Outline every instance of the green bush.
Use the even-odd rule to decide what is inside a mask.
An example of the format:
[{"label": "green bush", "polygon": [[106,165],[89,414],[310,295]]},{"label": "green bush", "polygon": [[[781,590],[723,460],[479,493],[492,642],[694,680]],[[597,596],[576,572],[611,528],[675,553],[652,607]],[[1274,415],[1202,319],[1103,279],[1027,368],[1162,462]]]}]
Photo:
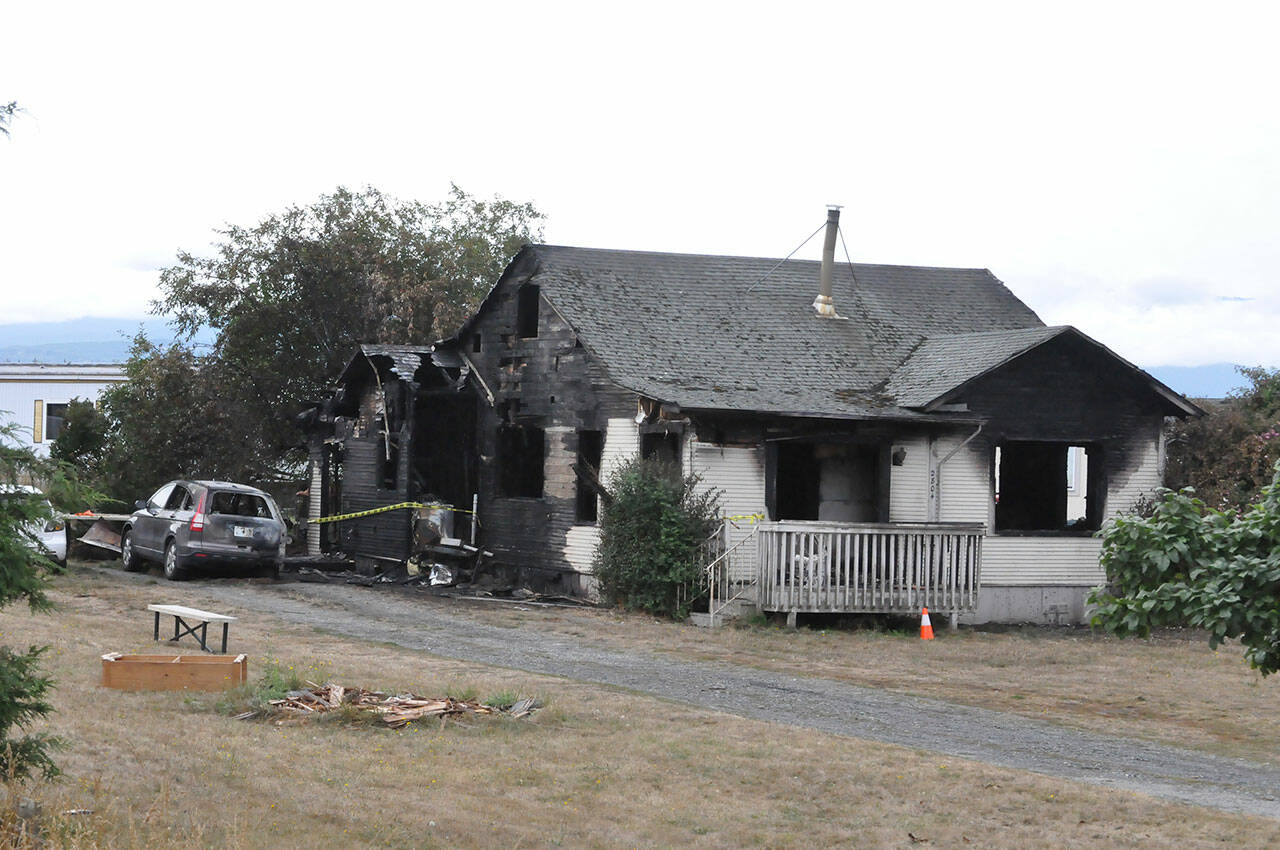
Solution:
[{"label": "green bush", "polygon": [[[93,496],[80,489],[73,472],[63,464],[38,457],[23,444],[16,425],[0,425],[0,609],[24,600],[32,611],[48,612],[53,606],[44,593],[48,575],[57,566],[35,546],[35,532],[53,517],[46,495],[57,505],[84,504]],[[0,648],[0,783],[25,780],[38,774],[49,780],[59,774],[51,754],[60,745],[58,739],[45,732],[18,733],[31,727],[54,710],[48,698],[52,682],[38,666],[45,648],[32,646],[24,654],[6,646]],[[44,492],[32,491],[23,484],[30,481],[38,482]]]},{"label": "green bush", "polygon": [[1240,639],[1248,662],[1265,676],[1280,669],[1280,462],[1276,465],[1272,482],[1261,490],[1261,501],[1240,512],[1222,511],[1207,507],[1190,488],[1160,491],[1150,517],[1119,517],[1104,530],[1101,563],[1107,572],[1109,587],[1093,592],[1089,601],[1097,606],[1093,623],[1118,635],[1146,635],[1155,627],[1184,624],[1207,630],[1213,648],[1229,639]]},{"label": "green bush", "polygon": [[603,598],[625,607],[679,619],[686,617],[694,603],[704,591],[703,556],[705,541],[718,529],[718,491],[700,490],[697,476],[682,476],[674,465],[636,457],[617,470],[607,482],[612,499],[604,507],[600,520],[600,541],[594,569]]}]

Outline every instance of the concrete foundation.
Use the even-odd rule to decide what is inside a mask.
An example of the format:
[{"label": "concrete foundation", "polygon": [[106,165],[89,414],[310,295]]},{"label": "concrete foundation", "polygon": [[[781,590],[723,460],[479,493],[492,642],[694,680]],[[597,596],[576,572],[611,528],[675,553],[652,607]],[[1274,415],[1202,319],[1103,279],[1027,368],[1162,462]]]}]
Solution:
[{"label": "concrete foundation", "polygon": [[1089,586],[1004,586],[983,584],[980,591],[977,609],[973,614],[960,614],[960,622],[964,624],[1003,623],[1030,623],[1044,625],[1086,625],[1092,610],[1085,601],[1093,588]]}]

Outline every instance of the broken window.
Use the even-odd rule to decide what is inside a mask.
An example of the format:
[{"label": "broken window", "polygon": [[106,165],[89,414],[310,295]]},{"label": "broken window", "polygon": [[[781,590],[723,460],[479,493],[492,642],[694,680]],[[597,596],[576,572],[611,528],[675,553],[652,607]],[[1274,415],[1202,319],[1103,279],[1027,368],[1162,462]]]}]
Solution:
[{"label": "broken window", "polygon": [[543,429],[527,426],[502,426],[497,432],[498,478],[499,495],[506,497],[524,497],[539,498],[543,495],[545,444],[545,437]]},{"label": "broken window", "polygon": [[654,459],[664,463],[671,464],[679,468],[681,464],[681,437],[680,433],[659,431],[641,434],[641,456],[646,459]]},{"label": "broken window", "polygon": [[526,284],[518,289],[517,304],[517,335],[522,338],[533,338],[538,336],[539,312],[539,286],[535,284]]},{"label": "broken window", "polygon": [[164,509],[174,511],[191,510],[191,496],[187,489],[180,485],[174,488],[164,504]]},{"label": "broken window", "polygon": [[255,494],[221,491],[213,494],[210,503],[210,513],[215,514],[262,518],[271,518],[272,514],[266,500],[262,497]]},{"label": "broken window", "polygon": [[595,475],[598,481],[602,462],[603,434],[599,431],[578,431],[577,466],[580,471],[577,477],[575,520],[580,523],[592,523],[598,521],[598,496],[595,487],[584,478],[583,472]]},{"label": "broken window", "polygon": [[1104,463],[1100,447],[1071,445],[1061,442],[1007,441],[996,448],[994,461],[995,525],[997,531],[1093,531],[1100,528],[1105,498]]}]

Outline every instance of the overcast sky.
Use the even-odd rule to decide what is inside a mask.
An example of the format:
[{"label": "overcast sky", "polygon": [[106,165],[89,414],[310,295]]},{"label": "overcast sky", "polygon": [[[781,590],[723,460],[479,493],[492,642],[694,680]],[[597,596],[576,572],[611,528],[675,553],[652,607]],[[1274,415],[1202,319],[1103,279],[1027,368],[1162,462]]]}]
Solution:
[{"label": "overcast sky", "polygon": [[[155,294],[156,271],[180,248],[201,252],[224,223],[250,224],[292,203],[307,203],[338,185],[372,185],[404,199],[440,200],[452,180],[471,193],[533,201],[547,216],[546,241],[594,247],[784,256],[824,220],[826,203],[844,204],[842,223],[855,261],[990,268],[1050,324],[1073,324],[1139,364],[1278,363],[1280,206],[1279,14],[1274,4],[790,3],[685,3],[176,3],[8,4],[0,15],[0,103],[16,99],[26,110],[0,145],[1,322],[142,315]],[[817,257],[818,239],[800,256]]]}]

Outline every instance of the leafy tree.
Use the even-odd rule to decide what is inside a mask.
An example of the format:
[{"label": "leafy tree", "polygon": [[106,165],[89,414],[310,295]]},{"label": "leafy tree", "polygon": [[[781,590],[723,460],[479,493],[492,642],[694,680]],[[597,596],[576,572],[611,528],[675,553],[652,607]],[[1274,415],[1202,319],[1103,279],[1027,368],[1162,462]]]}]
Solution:
[{"label": "leafy tree", "polygon": [[106,449],[110,420],[90,401],[74,397],[68,404],[61,430],[50,448],[51,459],[64,462],[81,471],[86,478],[95,478],[100,474]]},{"label": "leafy tree", "polygon": [[[52,606],[44,591],[47,572],[57,566],[35,546],[34,530],[42,526],[52,515],[44,494],[26,488],[25,482],[38,481],[55,501],[84,498],[62,464],[40,458],[19,442],[15,425],[0,426],[0,608],[25,600],[33,611],[49,611]],[[50,755],[60,742],[45,732],[14,735],[14,729],[24,729],[54,710],[46,697],[53,682],[39,671],[39,658],[46,648],[31,646],[23,653],[6,646],[0,648],[0,781],[23,780],[38,774],[51,779],[59,772]]]},{"label": "leafy tree", "polygon": [[140,334],[136,338],[124,368],[126,380],[105,390],[101,397],[102,410],[110,426],[101,464],[103,488],[111,498],[129,505],[150,493],[158,485],[174,477],[199,477],[261,482],[266,478],[257,459],[267,451],[259,423],[271,415],[269,411],[246,409],[244,396],[223,392],[228,369],[218,358],[201,356],[185,344],[157,347]]},{"label": "leafy tree", "polygon": [[1271,483],[1263,488],[1260,501],[1243,511],[1219,511],[1205,505],[1189,487],[1179,492],[1159,490],[1153,512],[1147,517],[1118,517],[1104,530],[1101,562],[1107,573],[1110,586],[1091,595],[1090,602],[1098,606],[1092,622],[1118,635],[1147,635],[1153,627],[1185,624],[1207,630],[1213,648],[1230,638],[1242,641],[1247,661],[1265,676],[1280,669],[1280,466],[1276,465]]},{"label": "leafy tree", "polygon": [[594,567],[602,596],[613,603],[681,620],[688,615],[692,604],[702,591],[703,545],[718,526],[718,491],[700,490],[697,476],[680,476],[678,469],[655,460],[636,457],[619,468],[611,477],[608,486],[611,497],[604,506],[600,521],[600,540]]},{"label": "leafy tree", "polygon": [[1210,415],[1176,423],[1169,432],[1165,484],[1175,491],[1191,486],[1206,504],[1219,509],[1244,509],[1257,500],[1263,487],[1270,481],[1274,464],[1280,459],[1280,370],[1241,367],[1239,371],[1250,382],[1219,403],[1206,403]]},{"label": "leafy tree", "polygon": [[6,104],[0,104],[0,135],[7,137],[10,135],[9,125],[11,125],[14,115],[23,111],[18,105],[16,101],[12,101]]},{"label": "leafy tree", "polygon": [[[128,381],[107,393],[104,407],[114,423],[108,454],[133,466],[111,487],[116,494],[131,492],[130,501],[152,486],[181,473],[223,476],[267,486],[296,479],[302,457],[298,412],[325,394],[360,342],[426,344],[453,331],[474,308],[520,246],[539,237],[541,216],[531,204],[477,199],[454,186],[446,202],[432,205],[399,201],[369,187],[357,193],[341,187],[307,207],[291,207],[251,227],[227,226],[210,256],[179,252],[177,264],[161,272],[162,298],[153,305],[156,313],[172,315],[186,341],[162,350],[139,338],[127,367]],[[189,341],[204,326],[218,334],[210,351],[197,351]]]}]

